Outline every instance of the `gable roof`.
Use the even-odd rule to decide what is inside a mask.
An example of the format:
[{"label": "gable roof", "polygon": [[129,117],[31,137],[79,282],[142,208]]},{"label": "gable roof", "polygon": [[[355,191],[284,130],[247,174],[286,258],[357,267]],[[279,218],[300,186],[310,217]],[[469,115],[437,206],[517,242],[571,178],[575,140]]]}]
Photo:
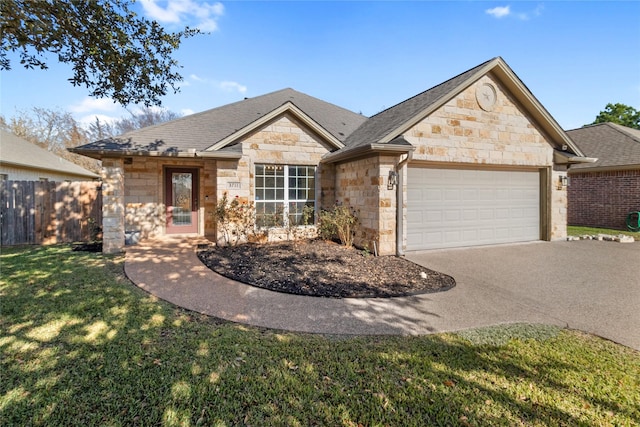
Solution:
[{"label": "gable roof", "polygon": [[100,177],[98,175],[54,154],[11,133],[4,130],[0,130],[0,164],[16,166],[24,168],[39,169],[58,173],[62,173],[83,178],[95,179]]},{"label": "gable roof", "polygon": [[383,111],[373,116],[348,137],[345,143],[346,147],[335,153],[330,153],[325,156],[325,160],[334,161],[341,159],[348,158],[351,152],[356,153],[365,151],[367,147],[382,149],[382,144],[392,144],[396,141],[403,141],[402,134],[407,131],[456,96],[483,76],[489,73],[506,87],[516,98],[535,121],[549,136],[559,150],[566,146],[572,155],[582,156],[581,152],[564,132],[560,126],[534,96],[501,57],[496,57],[458,75],[432,88]]},{"label": "gable roof", "polygon": [[601,170],[640,169],[640,130],[630,128],[612,123],[602,123],[571,130],[566,132],[585,154],[591,157],[598,157],[595,163],[575,165],[570,169],[583,171],[596,169]]},{"label": "gable roof", "polygon": [[[171,121],[126,133],[122,135],[78,147],[73,151],[94,157],[106,154],[134,154],[179,155],[183,153],[195,152],[205,155],[216,156],[215,152],[224,148],[245,134],[278,115],[287,112],[292,114],[309,126],[337,148],[341,147],[343,142],[350,133],[366,120],[364,116],[294,90],[288,88],[282,90],[226,105]],[[233,149],[226,149],[227,154],[232,155]],[[218,155],[225,155],[221,151]]]}]

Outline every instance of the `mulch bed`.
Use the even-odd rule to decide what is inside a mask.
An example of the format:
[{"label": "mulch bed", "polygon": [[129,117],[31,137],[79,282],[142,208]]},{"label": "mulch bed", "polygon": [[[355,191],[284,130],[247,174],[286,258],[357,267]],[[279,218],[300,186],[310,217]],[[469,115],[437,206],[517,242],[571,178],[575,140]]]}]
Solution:
[{"label": "mulch bed", "polygon": [[339,298],[388,297],[403,296],[447,290],[455,286],[455,280],[450,276],[430,270],[402,258],[391,256],[376,256],[354,248],[348,248],[333,242],[321,240],[251,244],[203,249],[198,252],[199,258],[207,267],[224,276],[254,286],[280,292],[302,295]]}]

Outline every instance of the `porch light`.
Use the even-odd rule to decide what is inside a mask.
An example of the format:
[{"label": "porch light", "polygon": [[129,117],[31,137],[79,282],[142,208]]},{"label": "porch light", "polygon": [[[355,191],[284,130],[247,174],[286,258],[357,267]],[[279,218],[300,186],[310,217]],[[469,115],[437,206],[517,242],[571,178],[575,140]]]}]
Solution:
[{"label": "porch light", "polygon": [[392,190],[397,184],[398,178],[398,173],[394,171],[389,171],[388,181],[388,185],[387,186],[388,190]]},{"label": "porch light", "polygon": [[569,178],[566,176],[560,176],[558,182],[558,190],[568,187],[569,183]]}]

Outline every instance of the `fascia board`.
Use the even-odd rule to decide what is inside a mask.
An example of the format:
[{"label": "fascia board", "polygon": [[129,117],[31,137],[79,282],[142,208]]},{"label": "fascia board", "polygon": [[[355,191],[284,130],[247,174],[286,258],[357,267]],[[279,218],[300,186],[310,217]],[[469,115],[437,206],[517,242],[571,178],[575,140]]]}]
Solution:
[{"label": "fascia board", "polygon": [[96,179],[101,177],[99,175],[87,170],[86,173],[75,171],[70,171],[62,169],[57,169],[46,167],[36,166],[30,165],[23,163],[1,160],[0,161],[0,166],[10,167],[18,169],[23,169],[31,171],[45,171],[51,173],[63,174],[75,176]]},{"label": "fascia board", "polygon": [[242,153],[238,152],[229,152],[225,151],[221,152],[206,152],[202,151],[186,152],[179,152],[143,151],[121,151],[99,150],[74,150],[74,152],[96,159],[100,160],[104,158],[141,157],[177,158],[208,158],[231,159],[239,159],[242,157]]},{"label": "fascia board", "polygon": [[415,150],[414,146],[373,143],[357,147],[357,148],[345,151],[339,151],[327,154],[321,161],[321,163],[334,163],[351,159],[375,153],[404,154],[411,152]]},{"label": "fascia board", "polygon": [[601,172],[611,172],[633,170],[640,170],[640,164],[630,164],[632,165],[610,166],[592,166],[584,167],[576,169],[568,168],[568,174],[590,173]]},{"label": "fascia board", "polygon": [[341,148],[345,145],[332,135],[310,117],[289,101],[279,107],[259,118],[243,128],[235,132],[209,147],[204,151],[216,151],[241,138],[251,132],[261,127],[270,121],[287,112],[291,113],[298,119],[317,133],[337,149]]},{"label": "fascia board", "polygon": [[599,158],[580,156],[574,155],[570,153],[565,152],[556,150],[554,150],[554,164],[565,164],[563,165],[571,164],[576,164],[595,163]]}]

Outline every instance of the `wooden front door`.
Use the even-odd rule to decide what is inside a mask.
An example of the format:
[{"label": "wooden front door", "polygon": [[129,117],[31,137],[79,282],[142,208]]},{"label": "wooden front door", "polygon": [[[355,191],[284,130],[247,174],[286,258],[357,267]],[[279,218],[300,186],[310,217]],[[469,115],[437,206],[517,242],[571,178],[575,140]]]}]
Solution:
[{"label": "wooden front door", "polygon": [[167,168],[165,172],[166,206],[167,210],[166,215],[166,234],[198,233],[198,169],[192,168]]}]

